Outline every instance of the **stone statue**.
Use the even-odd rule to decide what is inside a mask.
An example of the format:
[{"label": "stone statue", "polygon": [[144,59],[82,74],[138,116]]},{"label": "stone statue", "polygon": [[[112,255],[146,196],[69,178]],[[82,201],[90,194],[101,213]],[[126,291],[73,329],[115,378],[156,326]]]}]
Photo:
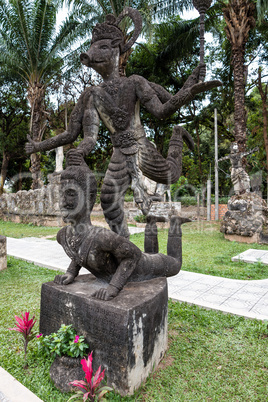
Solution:
[{"label": "stone statue", "polygon": [[63,146],[59,146],[61,147],[56,148],[56,164],[55,173],[58,173],[62,171],[63,169],[64,154],[63,150]]},{"label": "stone statue", "polygon": [[[169,184],[176,182],[180,178],[183,140],[193,149],[193,140],[186,130],[178,126],[174,127],[173,134],[170,141],[167,159],[162,157],[146,137],[145,131],[140,120],[140,105],[146,108],[151,114],[160,119],[164,119],[170,116],[200,93],[221,85],[221,81],[214,81],[202,82],[205,75],[206,66],[203,62],[194,70],[178,93],[173,96],[159,85],[149,82],[143,77],[136,75],[128,77],[119,75],[119,58],[130,49],[140,33],[142,25],[142,20],[139,11],[126,7],[117,19],[112,15],[106,16],[106,22],[99,24],[93,29],[91,46],[88,52],[81,54],[80,59],[83,64],[92,68],[102,76],[104,82],[97,86],[88,88],[81,96],[71,115],[67,130],[63,133],[39,143],[30,140],[26,145],[26,153],[44,151],[74,142],[83,129],[84,137],[76,149],[68,151],[73,165],[80,164],[80,159],[91,152],[97,141],[100,119],[110,131],[113,148],[113,152],[109,166],[105,176],[101,192],[101,203],[106,220],[113,231],[128,238],[129,234],[124,217],[124,196],[129,186],[133,189],[135,201],[145,215],[148,214],[151,202],[142,180],[142,174],[158,183]],[[118,25],[125,16],[132,18],[135,28],[132,38],[126,44],[124,36]]]},{"label": "stone statue", "polygon": [[[151,229],[149,234],[150,238],[146,243],[146,253],[141,252],[138,247],[127,239],[107,229],[91,225],[90,214],[95,201],[97,188],[95,177],[84,161],[78,166],[69,164],[68,156],[68,167],[61,173],[61,195],[60,206],[64,221],[71,224],[58,231],[57,240],[71,259],[70,265],[65,274],[56,276],[54,282],[63,285],[67,285],[73,282],[81,267],[85,267],[97,278],[110,284],[97,291],[94,296],[99,299],[110,300],[116,296],[128,281],[141,281],[161,277],[167,277],[175,275],[179,272],[182,264],[181,247],[181,224],[190,220],[176,216],[171,216],[167,248],[168,255],[158,254],[151,254],[155,251],[149,248],[157,248],[157,232],[152,233],[152,217],[149,225]],[[148,247],[148,242],[153,245]]]},{"label": "stone statue", "polygon": [[225,160],[230,159],[231,163],[231,179],[234,186],[234,191],[236,195],[242,194],[250,191],[250,180],[249,176],[245,170],[242,165],[242,161],[243,157],[253,153],[259,149],[256,146],[253,150],[246,152],[239,152],[238,145],[236,142],[233,142],[230,147],[230,154],[225,157],[219,159],[218,162]]}]

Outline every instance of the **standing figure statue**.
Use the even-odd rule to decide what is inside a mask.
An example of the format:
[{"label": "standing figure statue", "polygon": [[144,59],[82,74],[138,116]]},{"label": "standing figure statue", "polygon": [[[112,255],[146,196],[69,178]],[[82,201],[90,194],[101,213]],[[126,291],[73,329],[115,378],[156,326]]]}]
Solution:
[{"label": "standing figure statue", "polygon": [[[101,192],[101,203],[106,221],[113,231],[128,238],[129,234],[124,217],[124,196],[129,186],[133,189],[135,201],[146,215],[149,211],[151,201],[142,180],[143,175],[159,183],[168,184],[174,183],[179,179],[181,171],[183,139],[192,149],[194,145],[191,137],[186,130],[178,126],[174,127],[173,133],[170,141],[168,155],[166,159],[162,157],[146,137],[145,131],[140,121],[140,104],[144,107],[154,116],[160,119],[164,119],[170,116],[200,93],[221,85],[221,81],[214,81],[202,82],[206,67],[204,63],[200,64],[189,77],[179,92],[173,96],[159,85],[150,82],[138,75],[127,77],[119,75],[119,61],[120,55],[129,50],[139,35],[142,25],[142,20],[139,11],[126,7],[117,19],[112,15],[108,15],[105,22],[97,25],[93,30],[91,46],[88,52],[81,54],[80,59],[83,64],[92,68],[102,76],[104,83],[86,89],[79,99],[71,115],[67,130],[63,133],[39,143],[30,140],[26,145],[26,153],[44,151],[74,142],[83,129],[84,138],[76,149],[69,150],[69,156],[72,164],[80,165],[85,157],[92,151],[97,141],[100,119],[110,131],[113,148],[113,153],[104,180]],[[124,36],[118,25],[125,16],[132,18],[135,28],[133,35],[129,42],[125,43]]]},{"label": "standing figure statue", "polygon": [[231,180],[234,186],[234,191],[236,195],[242,194],[250,191],[250,180],[249,176],[245,170],[242,165],[242,161],[243,157],[251,154],[258,150],[258,147],[256,147],[252,150],[247,152],[239,152],[239,150],[237,142],[233,142],[230,147],[230,154],[225,157],[219,159],[218,162],[225,160],[230,159],[231,163]]}]

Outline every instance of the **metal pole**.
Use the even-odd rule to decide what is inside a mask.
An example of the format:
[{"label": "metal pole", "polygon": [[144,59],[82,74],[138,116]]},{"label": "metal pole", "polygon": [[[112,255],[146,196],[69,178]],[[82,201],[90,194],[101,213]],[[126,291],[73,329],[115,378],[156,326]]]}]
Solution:
[{"label": "metal pole", "polygon": [[215,107],[214,112],[214,120],[215,140],[215,220],[217,221],[219,218],[219,190],[218,171],[218,141],[217,122],[217,110]]},{"label": "metal pole", "polygon": [[207,181],[207,221],[210,221],[211,219],[211,181],[210,177]]}]

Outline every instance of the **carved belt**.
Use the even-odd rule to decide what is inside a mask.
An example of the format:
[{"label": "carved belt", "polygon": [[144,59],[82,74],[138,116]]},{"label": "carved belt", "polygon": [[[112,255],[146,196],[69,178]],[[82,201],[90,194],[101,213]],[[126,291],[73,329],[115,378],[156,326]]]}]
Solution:
[{"label": "carved belt", "polygon": [[134,154],[138,151],[138,147],[137,142],[132,131],[126,131],[124,132],[111,134],[111,138],[113,146],[116,148],[120,148],[120,150],[123,154],[128,155]]}]

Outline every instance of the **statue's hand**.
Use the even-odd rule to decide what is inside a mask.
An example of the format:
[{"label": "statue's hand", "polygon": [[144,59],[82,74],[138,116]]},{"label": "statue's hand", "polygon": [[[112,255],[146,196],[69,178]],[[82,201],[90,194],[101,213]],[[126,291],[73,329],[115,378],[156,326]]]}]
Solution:
[{"label": "statue's hand", "polygon": [[81,149],[70,149],[67,153],[66,158],[67,156],[68,164],[70,165],[74,165],[79,166],[83,164],[84,163],[84,159],[83,150]]},{"label": "statue's hand", "polygon": [[27,134],[27,139],[28,141],[25,145],[25,150],[27,154],[31,154],[39,151],[38,147],[39,143],[32,140],[30,136],[28,135]]},{"label": "statue's hand", "polygon": [[222,85],[222,82],[218,80],[211,80],[213,81],[201,82],[200,82],[194,85],[190,88],[189,87],[189,91],[192,97],[194,97],[196,94],[204,92],[210,90],[214,88]]},{"label": "statue's hand", "polygon": [[93,297],[95,297],[101,300],[103,300],[107,301],[111,300],[115,297],[116,297],[119,292],[119,290],[115,287],[110,285],[106,288],[108,289],[102,288],[98,290],[98,291],[93,294]]},{"label": "statue's hand", "polygon": [[67,285],[73,282],[74,280],[74,275],[70,273],[66,272],[65,274],[61,275],[59,275],[55,276],[54,281],[56,283],[62,285]]}]

